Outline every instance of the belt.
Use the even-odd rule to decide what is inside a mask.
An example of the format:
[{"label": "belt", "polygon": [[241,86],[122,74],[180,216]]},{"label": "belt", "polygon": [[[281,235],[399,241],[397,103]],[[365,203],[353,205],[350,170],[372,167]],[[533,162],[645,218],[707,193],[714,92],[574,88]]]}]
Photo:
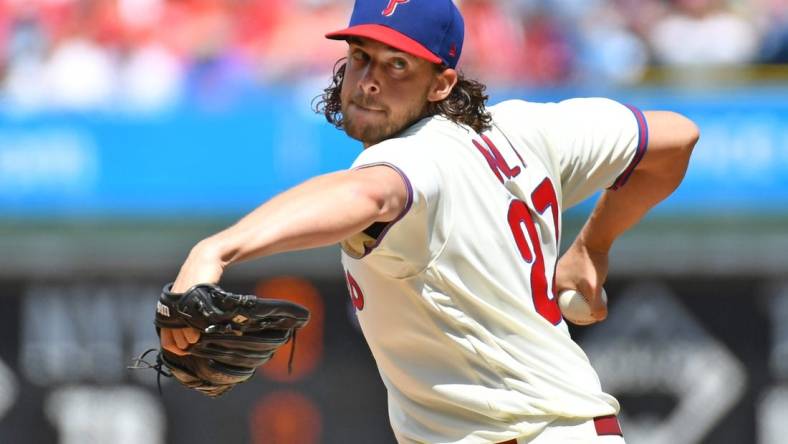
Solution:
[{"label": "belt", "polygon": [[594,418],[594,423],[597,435],[602,436],[617,435],[623,437],[623,433],[617,418],[615,415],[610,415]]},{"label": "belt", "polygon": [[[598,436],[608,436],[613,435],[624,436],[616,416],[614,415],[605,416],[597,417],[593,419],[596,432]],[[518,444],[516,439],[513,439],[499,444]]]}]

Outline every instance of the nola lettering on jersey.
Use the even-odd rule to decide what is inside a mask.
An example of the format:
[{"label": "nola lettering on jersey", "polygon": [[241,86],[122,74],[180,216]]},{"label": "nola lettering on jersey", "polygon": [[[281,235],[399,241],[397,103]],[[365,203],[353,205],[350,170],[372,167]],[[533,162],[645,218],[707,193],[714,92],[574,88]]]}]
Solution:
[{"label": "nola lettering on jersey", "polygon": [[346,271],[346,280],[351,301],[354,307],[359,311],[363,310],[364,306],[364,296],[362,290],[357,282],[350,273]]},{"label": "nola lettering on jersey", "polygon": [[[476,140],[472,140],[475,146],[485,158],[488,164],[500,182],[504,184],[504,178],[511,179],[517,176],[522,172],[519,166],[510,167],[500,152],[492,141],[485,135],[481,135],[482,140],[486,146],[484,146]],[[518,152],[512,146],[512,149],[518,157],[525,169],[525,164]]]}]

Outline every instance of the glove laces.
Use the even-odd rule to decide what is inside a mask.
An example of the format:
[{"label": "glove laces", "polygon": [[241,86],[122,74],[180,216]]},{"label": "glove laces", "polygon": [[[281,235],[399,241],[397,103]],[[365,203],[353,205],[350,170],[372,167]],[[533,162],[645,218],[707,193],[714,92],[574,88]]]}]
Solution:
[{"label": "glove laces", "polygon": [[161,357],[161,353],[157,353],[155,364],[144,359],[149,353],[159,351],[157,348],[151,348],[142,353],[140,356],[133,360],[131,365],[127,366],[127,369],[131,370],[148,369],[154,369],[157,373],[156,381],[159,394],[163,395],[161,384],[161,376],[169,378],[173,376],[172,373],[164,368],[164,364]]}]

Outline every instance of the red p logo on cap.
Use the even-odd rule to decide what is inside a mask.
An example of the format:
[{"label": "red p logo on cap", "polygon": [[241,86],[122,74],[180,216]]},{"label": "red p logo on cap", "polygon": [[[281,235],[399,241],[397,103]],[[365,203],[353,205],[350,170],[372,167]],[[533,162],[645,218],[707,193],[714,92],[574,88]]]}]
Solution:
[{"label": "red p logo on cap", "polygon": [[399,4],[404,4],[409,2],[411,0],[389,0],[388,6],[382,11],[382,15],[388,17],[394,14],[396,9]]}]

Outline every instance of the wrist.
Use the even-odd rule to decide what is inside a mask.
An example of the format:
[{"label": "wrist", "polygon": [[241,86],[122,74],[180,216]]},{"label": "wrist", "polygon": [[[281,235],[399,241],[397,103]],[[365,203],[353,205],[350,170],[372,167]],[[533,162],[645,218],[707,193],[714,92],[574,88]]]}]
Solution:
[{"label": "wrist", "polygon": [[577,242],[581,244],[584,249],[591,253],[608,255],[614,240],[613,238],[608,238],[593,233],[586,225],[577,238]]},{"label": "wrist", "polygon": [[232,256],[224,249],[216,236],[212,236],[198,242],[192,249],[189,254],[187,260],[206,266],[210,266],[217,267],[223,270],[230,265],[230,261],[226,258]]},{"label": "wrist", "polygon": [[221,251],[213,241],[204,240],[195,245],[184,262],[172,287],[172,291],[176,293],[181,293],[198,284],[217,284],[222,276],[225,265],[221,259]]}]

